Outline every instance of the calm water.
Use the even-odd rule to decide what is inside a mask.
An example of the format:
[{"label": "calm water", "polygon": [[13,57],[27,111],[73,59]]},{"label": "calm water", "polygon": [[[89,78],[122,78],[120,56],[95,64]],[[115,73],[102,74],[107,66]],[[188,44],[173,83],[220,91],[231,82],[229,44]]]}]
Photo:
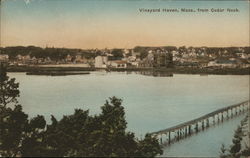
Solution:
[{"label": "calm water", "polygon": [[[27,76],[23,73],[11,73],[10,76],[15,77],[20,84],[21,95],[19,101],[22,104],[25,111],[32,116],[39,114],[44,115],[49,121],[51,113],[59,119],[66,114],[72,114],[75,108],[89,109],[91,114],[95,114],[100,112],[100,108],[108,97],[115,96],[122,98],[126,113],[126,119],[128,123],[128,130],[134,132],[139,138],[146,133],[156,131],[165,128],[190,120],[217,109],[223,107],[244,101],[249,99],[249,76],[219,75],[199,76],[201,75],[175,75],[172,77],[160,77],[146,76],[133,73],[128,75],[125,73],[116,73],[94,72],[89,75],[63,76],[54,77],[48,76]],[[171,156],[217,156],[222,143],[230,145],[234,129],[236,128],[243,116],[242,116],[223,124],[212,128],[195,136],[177,143],[166,149],[164,155]]]}]

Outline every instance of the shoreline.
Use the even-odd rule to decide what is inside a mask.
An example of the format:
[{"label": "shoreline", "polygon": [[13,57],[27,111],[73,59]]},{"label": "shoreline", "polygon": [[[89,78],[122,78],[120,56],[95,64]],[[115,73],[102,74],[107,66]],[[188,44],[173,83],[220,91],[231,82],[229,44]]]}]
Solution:
[{"label": "shoreline", "polygon": [[126,72],[124,71],[131,72],[155,72],[159,73],[180,74],[191,74],[212,75],[250,75],[250,68],[196,68],[184,67],[164,68],[108,68],[110,69],[102,68],[81,67],[53,67],[45,66],[47,67],[35,66],[9,66],[7,69],[8,72],[26,72],[45,71],[49,71],[47,72],[54,71],[62,72],[65,71],[92,71],[105,70],[109,72],[112,71],[117,72]]}]

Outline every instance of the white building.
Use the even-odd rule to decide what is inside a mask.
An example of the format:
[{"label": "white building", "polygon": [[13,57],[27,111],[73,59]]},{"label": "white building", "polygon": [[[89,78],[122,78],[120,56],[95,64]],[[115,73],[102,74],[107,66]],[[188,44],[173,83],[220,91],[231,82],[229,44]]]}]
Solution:
[{"label": "white building", "polygon": [[95,67],[98,68],[106,68],[108,63],[108,57],[106,56],[99,56],[95,57]]},{"label": "white building", "polygon": [[208,63],[208,67],[222,67],[235,68],[237,66],[237,62],[234,60],[214,60],[216,61],[211,61]]},{"label": "white building", "polygon": [[9,56],[5,54],[0,54],[0,61],[8,61],[9,60]]},{"label": "white building", "polygon": [[118,68],[127,68],[127,62],[122,60],[117,60],[113,61],[110,61],[109,64],[111,67]]}]

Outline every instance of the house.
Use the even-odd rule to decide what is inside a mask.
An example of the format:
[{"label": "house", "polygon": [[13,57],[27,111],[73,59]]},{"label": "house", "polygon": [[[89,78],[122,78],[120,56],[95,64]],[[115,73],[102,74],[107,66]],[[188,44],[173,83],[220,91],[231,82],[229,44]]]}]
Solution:
[{"label": "house", "polygon": [[109,66],[116,68],[127,68],[127,62],[122,60],[114,60],[116,61],[111,61],[109,62]]},{"label": "house", "polygon": [[77,54],[75,57],[75,62],[78,63],[83,63],[83,59],[81,54]]},{"label": "house", "polygon": [[9,60],[9,56],[6,54],[0,54],[0,61],[8,61]]},{"label": "house", "polygon": [[153,67],[154,65],[154,52],[153,51],[149,51],[147,57],[143,59],[140,63],[140,66],[143,67]]},{"label": "house", "polygon": [[23,57],[23,61],[26,62],[30,61],[31,59],[30,55],[26,55],[24,56]]},{"label": "house", "polygon": [[245,53],[236,53],[237,56],[243,59],[248,59],[250,57]]},{"label": "house", "polygon": [[106,68],[108,63],[108,57],[106,56],[99,56],[95,57],[95,67],[98,68]]},{"label": "house", "polygon": [[72,56],[70,56],[69,54],[67,55],[65,60],[67,61],[65,62],[72,62]]},{"label": "house", "polygon": [[31,63],[36,64],[38,63],[38,60],[34,55],[30,60]]},{"label": "house", "polygon": [[215,61],[211,61],[208,63],[208,67],[220,67],[227,68],[225,67],[230,68],[234,68],[238,66],[236,65],[238,65],[236,60],[213,60]]}]

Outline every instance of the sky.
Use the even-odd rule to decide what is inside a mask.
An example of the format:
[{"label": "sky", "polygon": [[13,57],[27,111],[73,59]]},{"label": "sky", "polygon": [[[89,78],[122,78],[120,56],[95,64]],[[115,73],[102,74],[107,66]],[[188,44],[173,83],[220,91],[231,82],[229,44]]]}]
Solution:
[{"label": "sky", "polygon": [[[90,49],[101,48],[132,48],[136,46],[211,46],[216,47],[239,46],[249,46],[249,1],[245,0],[227,0],[222,1],[208,0],[203,1],[195,0],[4,0],[1,4],[1,47],[12,46],[24,46],[33,45],[43,47],[60,47]],[[219,13],[213,12],[203,13],[199,12],[189,13],[182,12],[174,13],[169,13],[159,12],[155,13],[139,12],[140,8],[151,9],[171,9],[192,8],[196,10],[199,8],[205,9],[218,8],[236,8],[240,11],[232,13],[226,11]]]}]

